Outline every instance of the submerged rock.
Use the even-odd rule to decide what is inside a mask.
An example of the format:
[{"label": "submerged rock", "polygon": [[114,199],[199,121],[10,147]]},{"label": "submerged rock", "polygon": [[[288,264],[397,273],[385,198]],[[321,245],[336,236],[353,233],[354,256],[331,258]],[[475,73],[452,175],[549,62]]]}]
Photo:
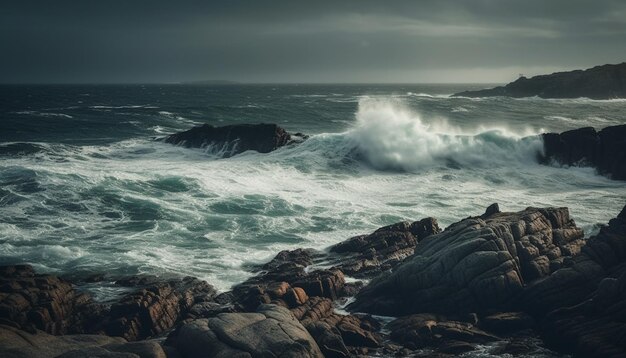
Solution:
[{"label": "submerged rock", "polygon": [[454,96],[473,97],[490,97],[494,96],[525,97],[537,96],[543,98],[572,98],[585,97],[593,99],[603,99],[622,98],[626,97],[626,62],[619,64],[598,66],[585,70],[578,70],[566,72],[560,72],[537,76],[531,78],[521,77],[515,81],[503,86],[488,89],[473,91],[467,91],[454,94]]},{"label": "submerged rock", "polygon": [[190,148],[205,148],[210,147],[212,151],[225,157],[229,157],[249,150],[253,150],[262,153],[267,153],[285,145],[304,140],[306,136],[300,133],[292,135],[287,132],[282,128],[275,124],[241,124],[218,127],[207,124],[195,127],[183,132],[176,133],[166,137],[165,142],[173,144],[180,145]]},{"label": "submerged rock", "polygon": [[324,357],[316,342],[298,320],[285,308],[274,305],[261,305],[255,313],[224,313],[212,318],[195,320],[185,323],[168,338],[167,344],[176,348],[182,357],[286,357],[303,357],[320,358]]},{"label": "submerged rock", "polygon": [[561,164],[570,166],[574,165],[591,166],[595,167],[599,173],[609,175],[612,179],[621,180],[626,180],[626,125],[619,125],[605,128],[598,132],[592,127],[582,128],[561,133],[549,133],[543,134],[544,152],[540,157],[540,162],[547,163],[553,160]]}]

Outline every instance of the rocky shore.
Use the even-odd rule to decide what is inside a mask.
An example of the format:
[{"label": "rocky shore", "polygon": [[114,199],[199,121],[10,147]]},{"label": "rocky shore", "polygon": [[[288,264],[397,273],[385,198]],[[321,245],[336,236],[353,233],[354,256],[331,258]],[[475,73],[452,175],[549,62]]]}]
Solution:
[{"label": "rocky shore", "polygon": [[618,64],[610,64],[598,66],[584,70],[579,70],[541,75],[530,78],[522,77],[504,86],[474,91],[466,91],[454,94],[454,96],[473,97],[491,97],[496,96],[519,97],[528,97],[537,96],[543,98],[575,98],[584,97],[594,99],[603,99],[626,98],[626,62]]},{"label": "rocky shore", "polygon": [[70,280],[53,275],[37,274],[29,264],[0,267],[0,357],[338,357],[367,356],[448,356],[487,347],[492,354],[534,355],[541,346],[579,357],[625,357],[626,341],[623,336],[626,313],[626,207],[594,236],[586,239],[565,208],[531,208],[515,213],[501,212],[495,203],[484,214],[463,219],[441,230],[434,218],[398,223],[346,240],[324,251],[301,249],[280,252],[270,262],[255,268],[253,277],[220,294],[209,283],[190,277],[169,279],[147,276],[116,278],[114,285],[127,288],[128,293],[108,302],[98,302],[81,288],[86,283],[108,282],[114,279],[103,274]]}]

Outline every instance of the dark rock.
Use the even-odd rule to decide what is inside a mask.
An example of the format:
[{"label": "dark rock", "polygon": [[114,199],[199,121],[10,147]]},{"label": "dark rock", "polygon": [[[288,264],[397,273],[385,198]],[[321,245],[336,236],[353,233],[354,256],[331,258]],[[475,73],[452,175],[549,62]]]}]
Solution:
[{"label": "dark rock", "polygon": [[456,355],[475,350],[477,345],[462,341],[448,340],[439,345],[440,346],[436,349],[441,353]]},{"label": "dark rock", "polygon": [[609,225],[601,229],[597,235],[589,239],[581,254],[574,258],[570,266],[560,269],[550,276],[529,286],[519,301],[527,305],[527,311],[546,316],[540,327],[543,338],[553,347],[561,351],[573,353],[578,357],[619,357],[626,356],[626,341],[624,337],[624,317],[626,317],[626,218],[622,217],[623,210],[618,217],[609,221]]},{"label": "dark rock", "polygon": [[37,330],[33,333],[29,333],[14,327],[6,326],[0,324],[0,356],[4,358],[52,358],[67,352],[93,347],[103,346],[109,344],[123,344],[127,341],[118,337],[109,337],[101,335],[74,335],[56,336]]},{"label": "dark rock", "polygon": [[[130,341],[147,338],[161,333],[171,328],[188,313],[195,303],[209,301],[216,293],[215,289],[204,281],[189,276],[182,279],[160,282],[148,287],[125,296],[118,302],[112,305],[108,314],[102,318],[101,328],[109,335],[123,337]],[[153,279],[126,280],[139,284],[146,283],[151,284]]]},{"label": "dark rock", "polygon": [[540,162],[548,164],[551,160],[569,166],[578,165],[595,167],[599,173],[609,175],[612,179],[621,180],[626,180],[626,125],[620,125],[603,128],[599,133],[594,128],[588,127],[564,132],[560,134],[556,133],[549,133],[543,134],[544,148],[544,153],[540,155]]},{"label": "dark rock", "polygon": [[120,343],[109,344],[101,346],[95,346],[77,349],[66,352],[57,357],[59,358],[77,358],[90,357],[113,358],[166,358],[167,356],[160,344],[154,341],[141,341],[143,342]]},{"label": "dark rock", "polygon": [[71,283],[54,275],[42,275],[36,274],[31,266],[27,265],[0,266],[0,319],[16,327],[31,331],[38,329],[51,334],[81,333],[82,322],[78,312],[96,308],[92,303],[88,295],[82,294],[75,291]]},{"label": "dark rock", "polygon": [[330,252],[341,255],[336,259],[339,263],[336,267],[346,274],[358,278],[369,278],[391,269],[401,262],[407,257],[413,254],[415,247],[420,240],[441,231],[435,218],[426,218],[416,222],[401,222],[378,229],[373,234],[357,236],[330,247]]},{"label": "dark rock", "polygon": [[343,295],[343,289],[345,282],[343,274],[339,269],[321,270],[306,272],[304,268],[313,263],[313,258],[320,254],[312,250],[297,249],[292,251],[282,251],[270,262],[262,266],[262,271],[257,275],[234,287],[232,292],[233,302],[240,306],[243,311],[254,311],[259,304],[272,303],[291,308],[304,303],[309,297],[316,296],[335,299]]},{"label": "dark rock", "polygon": [[[358,311],[395,316],[417,312],[457,313],[480,312],[511,308],[513,299],[519,296],[525,284],[550,274],[548,255],[555,257],[564,252],[577,252],[583,244],[583,233],[570,218],[567,208],[549,208],[545,209],[530,208],[517,213],[495,213],[484,219],[479,217],[469,218],[451,225],[442,232],[425,238],[415,249],[415,254],[403,262],[390,274],[380,276],[359,292],[356,302],[348,308]],[[561,238],[556,243],[554,236]]]},{"label": "dark rock", "polygon": [[311,322],[305,326],[318,345],[325,358],[338,358],[349,357],[350,355],[341,335],[337,329],[324,322]]},{"label": "dark rock", "polygon": [[495,204],[492,204],[488,207],[483,215],[481,215],[481,218],[485,219],[493,215],[501,212],[498,204],[497,203],[493,203]]},{"label": "dark rock", "polygon": [[436,348],[444,345],[442,352],[447,353],[446,350],[452,351],[456,345],[460,350],[467,349],[472,350],[475,343],[486,343],[499,340],[499,338],[482,330],[470,323],[466,322],[451,320],[444,316],[433,314],[416,314],[413,315],[401,317],[389,323],[387,327],[391,332],[390,338],[410,349],[418,349],[428,347]]},{"label": "dark rock", "polygon": [[261,305],[256,313],[223,313],[214,318],[194,320],[183,324],[180,328],[171,334],[167,343],[173,345],[180,353],[182,357],[199,357],[203,356],[218,357],[308,357],[324,357],[315,341],[304,327],[293,316],[287,309],[274,305]]},{"label": "dark rock", "polygon": [[593,99],[603,99],[622,98],[626,97],[626,62],[621,64],[597,66],[586,70],[578,70],[566,72],[559,72],[547,75],[541,75],[530,78],[522,77],[504,86],[475,91],[467,91],[454,94],[453,96],[474,97],[490,97],[494,96],[525,97],[537,96],[543,98],[572,98],[585,97]]},{"label": "dark rock", "polygon": [[303,140],[304,136],[294,136],[293,141],[290,134],[276,124],[245,124],[229,125],[221,127],[217,127],[207,124],[205,124],[186,131],[173,134],[164,139],[168,143],[189,147],[202,148],[211,147],[214,152],[219,153],[224,157],[229,157],[249,150],[253,150],[262,153],[267,153],[293,142]]},{"label": "dark rock", "polygon": [[502,335],[521,330],[532,329],[535,325],[535,320],[529,315],[523,312],[503,312],[501,313],[491,314],[480,319],[480,327],[490,332]]}]

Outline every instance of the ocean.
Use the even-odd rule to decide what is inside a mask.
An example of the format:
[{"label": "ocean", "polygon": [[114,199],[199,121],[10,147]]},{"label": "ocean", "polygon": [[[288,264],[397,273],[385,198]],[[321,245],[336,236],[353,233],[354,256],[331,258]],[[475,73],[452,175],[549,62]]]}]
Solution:
[{"label": "ocean", "polygon": [[[537,133],[591,126],[597,128],[626,123],[626,100],[473,98],[449,97],[454,92],[487,87],[483,85],[361,85],[128,85],[0,86],[0,264],[31,263],[37,271],[73,276],[96,274],[185,274],[204,279],[223,291],[251,276],[248,266],[268,260],[281,250],[308,247],[322,249],[345,239],[399,221],[435,217],[443,227],[468,216],[482,214],[488,205],[497,201],[503,211],[516,211],[528,207],[567,206],[578,225],[590,236],[619,212],[626,200],[626,183],[599,176],[590,168],[539,165],[535,159],[543,144]],[[157,139],[202,123],[219,124],[274,122],[290,131],[312,135],[305,143],[284,147],[266,155],[250,151],[224,160],[210,151],[173,146]]]}]

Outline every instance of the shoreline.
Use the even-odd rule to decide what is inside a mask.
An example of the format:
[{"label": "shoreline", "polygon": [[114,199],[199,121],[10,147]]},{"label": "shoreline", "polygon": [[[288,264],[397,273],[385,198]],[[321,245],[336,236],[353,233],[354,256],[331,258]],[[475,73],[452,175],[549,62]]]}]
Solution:
[{"label": "shoreline", "polygon": [[[559,329],[568,331],[549,317],[577,310],[580,304],[591,305],[595,300],[585,298],[590,293],[606,300],[605,287],[623,281],[614,277],[626,267],[626,255],[608,263],[616,270],[601,277],[593,269],[586,274],[593,278],[587,286],[596,286],[578,304],[558,305],[545,288],[537,291],[543,281],[571,290],[574,281],[557,278],[580,262],[589,262],[589,248],[601,247],[607,239],[626,246],[626,208],[594,237],[583,240],[582,231],[570,220],[567,208],[528,209],[517,213],[501,213],[495,203],[482,215],[461,220],[442,231],[433,217],[411,223],[403,222],[381,228],[371,234],[356,236],[333,246],[326,253],[306,248],[279,252],[273,260],[253,269],[256,275],[234,287],[232,291],[219,293],[208,283],[191,277],[169,280],[148,276],[130,276],[115,283],[131,292],[110,305],[96,302],[83,293],[77,292],[75,284],[55,276],[37,274],[28,266],[2,266],[1,313],[0,330],[6,334],[20,328],[25,335],[39,332],[30,338],[51,341],[65,337],[76,338],[88,333],[123,338],[131,342],[143,342],[152,350],[165,349],[164,353],[175,349],[184,356],[193,356],[193,350],[186,349],[189,336],[206,335],[224,328],[217,321],[243,329],[257,321],[245,323],[239,322],[254,312],[257,318],[263,316],[269,326],[292,321],[289,338],[282,338],[303,349],[305,356],[347,356],[380,354],[384,356],[416,354],[425,349],[438,354],[455,354],[481,349],[505,352],[529,353],[538,347],[530,343],[540,337],[553,348],[565,353],[574,346],[560,346]],[[400,307],[379,294],[409,295],[426,287],[408,289],[401,286],[376,292],[375,287],[407,267],[425,247],[441,241],[441,250],[451,250],[458,246],[446,241],[455,236],[459,225],[485,225],[489,227],[514,227],[527,219],[526,229],[539,233],[550,230],[550,245],[543,247],[538,241],[527,247],[554,256],[554,248],[560,248],[560,255],[541,271],[542,254],[530,260],[518,251],[521,291],[510,289],[511,285],[495,286],[495,292],[513,297],[524,297],[525,304],[505,299],[485,308],[472,305],[471,300],[459,293],[452,294],[464,302],[465,312],[452,308],[445,299],[423,304],[392,314],[381,308],[385,305]],[[245,346],[220,336],[216,344],[226,345],[229,353],[240,351]],[[106,346],[92,342],[85,346],[71,346],[78,352],[96,348],[107,350]],[[84,281],[96,285],[106,279],[102,274]],[[493,265],[486,255],[471,266]],[[129,349],[137,344],[117,341],[117,349]],[[253,339],[267,342],[273,340],[256,331]],[[472,230],[476,234],[465,234],[463,241],[471,242],[481,231]],[[379,316],[394,316],[392,322],[380,322]],[[329,268],[310,269],[323,260]],[[446,281],[447,273],[440,279],[452,288],[456,281]],[[591,334],[610,334],[611,330],[598,329]],[[26,356],[22,348],[14,351],[15,357]],[[527,297],[532,297],[538,307],[528,304]],[[17,300],[15,294],[28,298],[24,301]],[[15,337],[6,341],[9,345],[19,339]],[[44,332],[63,335],[49,337]],[[497,273],[503,264],[493,266]],[[546,326],[558,328],[546,332]],[[371,311],[367,315],[356,311]]]}]

